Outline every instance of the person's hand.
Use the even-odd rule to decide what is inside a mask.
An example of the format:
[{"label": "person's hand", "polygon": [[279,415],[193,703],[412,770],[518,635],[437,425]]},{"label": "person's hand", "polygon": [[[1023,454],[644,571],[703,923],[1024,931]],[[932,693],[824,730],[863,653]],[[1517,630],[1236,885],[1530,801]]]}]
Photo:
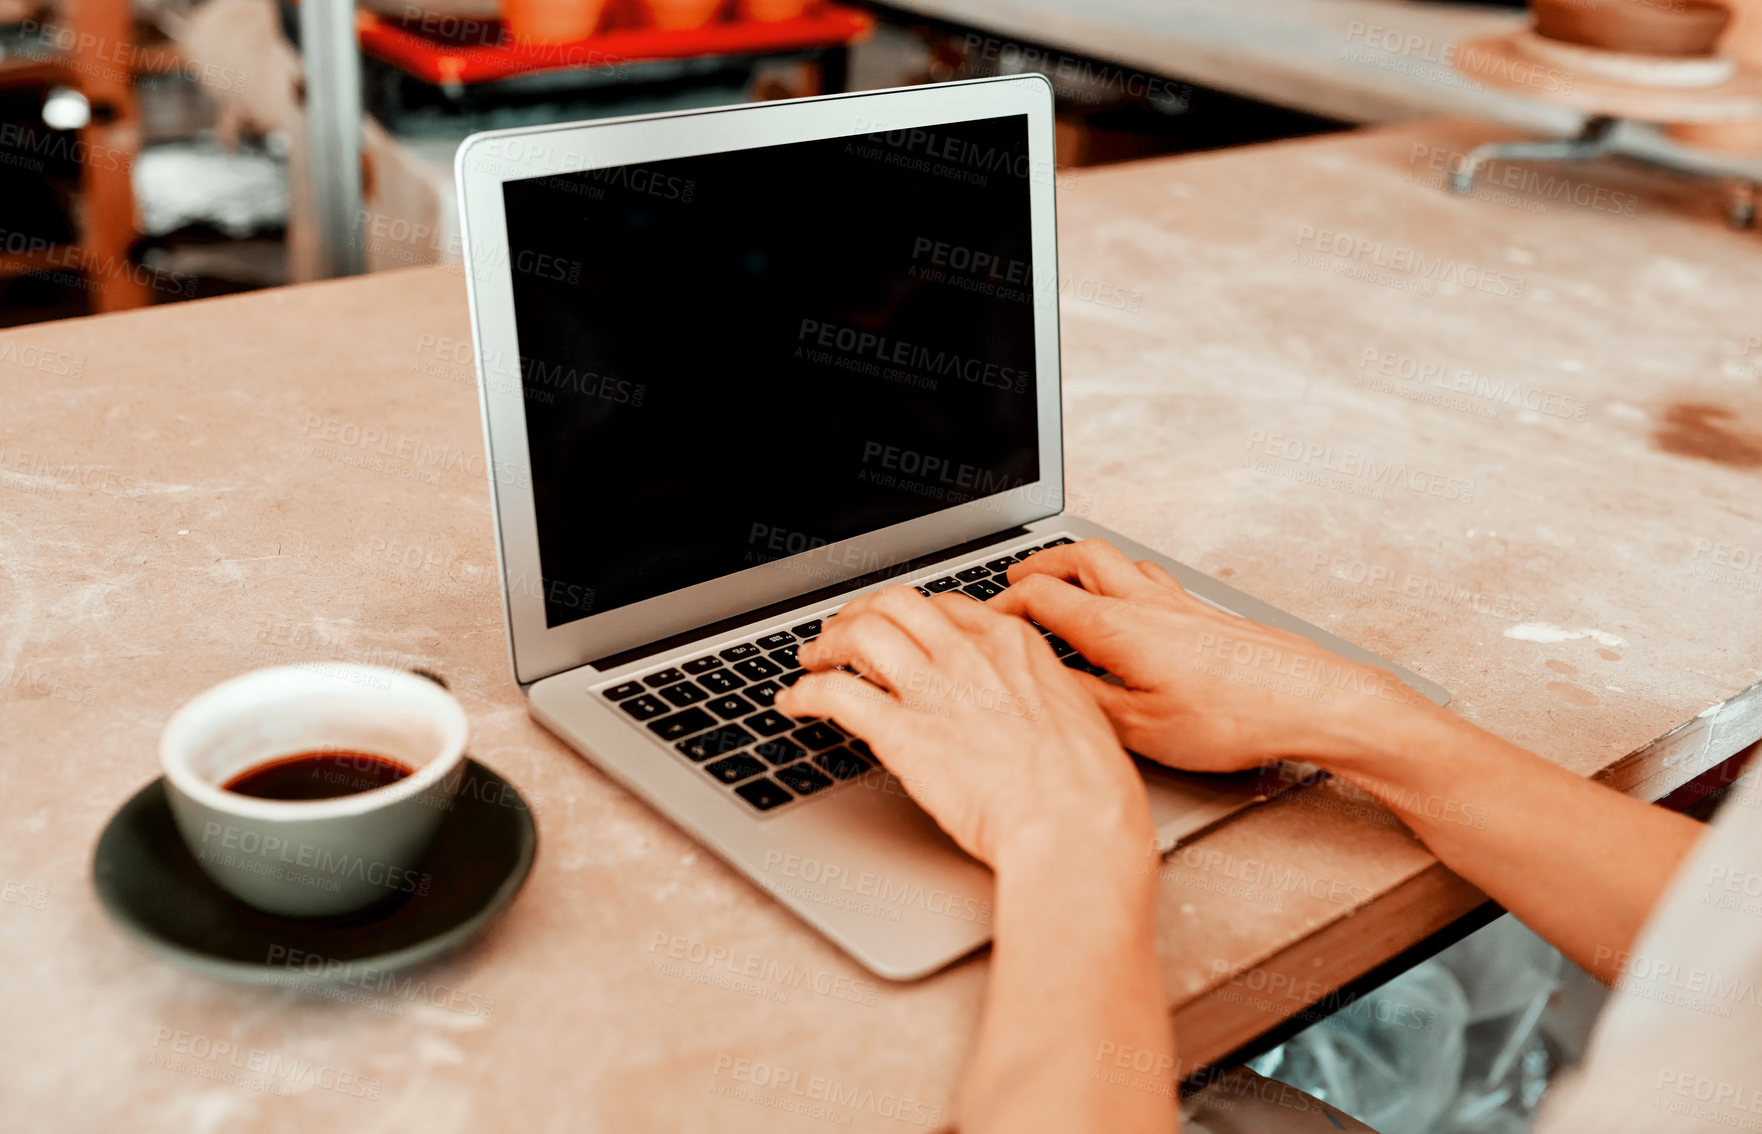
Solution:
[{"label": "person's hand", "polygon": [[1193,771],[1224,772],[1253,768],[1281,758],[1316,759],[1358,752],[1376,728],[1374,717],[1407,704],[1431,704],[1383,670],[1338,658],[1307,638],[1225,613],[1189,595],[1165,569],[1151,562],[1134,562],[1106,541],[1091,539],[1043,550],[1009,567],[1010,587],[987,604],[995,611],[1024,616],[1043,626],[1124,683],[1116,685],[1084,672],[1076,676],[1106,714],[1126,748],[1168,765]]},{"label": "person's hand", "polygon": [[821,636],[799,648],[798,657],[808,673],[778,695],[777,707],[791,715],[829,717],[867,741],[883,764],[961,847],[990,866],[1079,841],[1146,853],[1154,837],[1144,783],[1095,702],[1032,627],[958,593],[928,600],[909,586],[896,586],[859,597],[826,621]]}]

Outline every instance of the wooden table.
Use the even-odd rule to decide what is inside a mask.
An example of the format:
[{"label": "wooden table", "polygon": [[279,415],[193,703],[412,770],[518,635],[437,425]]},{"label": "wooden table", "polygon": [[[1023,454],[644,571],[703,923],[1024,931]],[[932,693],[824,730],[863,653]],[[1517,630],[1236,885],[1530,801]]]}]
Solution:
[{"label": "wooden table", "polygon": [[[798,1130],[933,1127],[954,1086],[986,978],[982,956],[913,986],[882,986],[531,722],[508,673],[460,275],[429,269],[29,328],[0,339],[0,736],[0,953],[10,1026],[0,1031],[0,1099],[30,1129],[80,1130]],[[1443,193],[1431,160],[1489,139],[1482,127],[1433,123],[1073,174],[1060,199],[1069,482],[1089,515],[1442,681],[1464,716],[1632,793],[1656,799],[1761,736],[1762,318],[1762,243],[1724,228],[1707,190],[1615,162],[1572,171],[1600,195],[1461,199]],[[485,937],[402,986],[324,996],[224,985],[149,959],[108,924],[89,886],[89,854],[108,815],[157,771],[156,735],[175,706],[211,684],[256,664],[335,659],[418,665],[444,673],[472,716],[474,752],[536,800],[542,850],[524,894]],[[1176,852],[1165,873],[1159,937],[1185,1057],[1213,1060],[1466,914],[1481,901],[1376,805],[1328,787],[1282,797]]]}]

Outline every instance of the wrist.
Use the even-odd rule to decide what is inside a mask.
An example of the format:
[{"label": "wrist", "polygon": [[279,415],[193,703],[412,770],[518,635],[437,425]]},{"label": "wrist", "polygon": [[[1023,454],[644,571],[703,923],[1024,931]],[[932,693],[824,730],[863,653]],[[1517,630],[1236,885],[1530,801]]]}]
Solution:
[{"label": "wrist", "polygon": [[1407,699],[1348,691],[1329,721],[1329,739],[1312,758],[1316,765],[1333,774],[1344,777],[1398,811],[1406,810],[1401,803],[1423,789],[1428,778],[1448,773],[1454,765],[1447,755],[1456,746],[1462,731],[1472,727],[1405,686],[1395,683],[1409,695]]},{"label": "wrist", "polygon": [[1154,895],[1157,857],[1153,829],[1147,810],[1141,816],[1117,817],[1118,822],[1091,821],[1080,824],[1030,823],[1020,828],[999,848],[993,862],[1000,899],[1007,892],[1029,889],[1041,894],[1100,893],[1113,900]]}]

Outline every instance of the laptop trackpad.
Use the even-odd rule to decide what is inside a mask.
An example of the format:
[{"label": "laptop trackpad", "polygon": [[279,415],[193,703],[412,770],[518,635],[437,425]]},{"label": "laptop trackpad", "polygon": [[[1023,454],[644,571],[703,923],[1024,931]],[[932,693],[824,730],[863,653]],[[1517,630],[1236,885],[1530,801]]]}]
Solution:
[{"label": "laptop trackpad", "polygon": [[1262,769],[1230,774],[1200,774],[1179,772],[1143,758],[1135,758],[1146,782],[1158,848],[1164,853],[1243,808],[1268,799],[1290,783],[1289,777],[1280,776],[1276,769]]}]

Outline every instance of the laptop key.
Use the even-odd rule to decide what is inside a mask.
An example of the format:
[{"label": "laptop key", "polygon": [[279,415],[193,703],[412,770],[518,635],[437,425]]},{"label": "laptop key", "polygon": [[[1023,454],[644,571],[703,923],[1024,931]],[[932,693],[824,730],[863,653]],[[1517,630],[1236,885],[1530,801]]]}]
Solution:
[{"label": "laptop key", "polygon": [[827,748],[842,743],[845,735],[828,722],[820,721],[799,730],[793,734],[793,739],[811,749],[816,750]]},{"label": "laptop key", "polygon": [[988,577],[990,569],[982,565],[969,568],[956,572],[956,578],[962,582],[971,582]]},{"label": "laptop key", "polygon": [[981,580],[969,584],[962,588],[963,592],[981,601],[987,600],[1002,592],[1002,588],[998,587],[988,580]]},{"label": "laptop key", "polygon": [[714,726],[718,722],[701,708],[693,707],[648,722],[647,727],[663,740],[673,741]]},{"label": "laptop key", "polygon": [[1067,545],[1074,542],[1072,538],[1068,537],[1059,537],[1048,542],[1042,546],[1043,549],[1063,545]]},{"label": "laptop key", "polygon": [[669,711],[668,705],[651,695],[643,695],[619,702],[618,707],[639,721],[645,721]]},{"label": "laptop key", "polygon": [[765,681],[745,689],[744,695],[762,708],[770,708],[780,688],[775,682]]},{"label": "laptop key", "polygon": [[776,737],[755,746],[752,751],[774,765],[784,765],[801,758],[807,754],[805,749],[788,738]]},{"label": "laptop key", "polygon": [[791,686],[805,674],[805,670],[795,670],[783,674],[778,677],[777,682],[784,686]]},{"label": "laptop key", "polygon": [[725,784],[733,784],[763,772],[765,768],[760,762],[749,755],[743,753],[734,755],[705,766],[707,772]]},{"label": "laptop key", "polygon": [[629,681],[613,687],[604,691],[603,695],[612,701],[620,701],[633,696],[642,692],[644,687],[639,681]]},{"label": "laptop key", "polygon": [[996,573],[1003,573],[1007,572],[1008,567],[1017,561],[1014,556],[1006,556],[999,559],[987,562],[984,566],[990,571]]},{"label": "laptop key", "polygon": [[755,643],[761,650],[773,650],[796,642],[795,636],[787,632],[777,632],[757,639]]},{"label": "laptop key", "polygon": [[814,762],[840,780],[849,780],[859,775],[870,767],[869,763],[846,747],[841,746],[819,754],[814,758]]},{"label": "laptop key", "polygon": [[725,755],[753,742],[756,738],[742,726],[729,724],[679,742],[674,746],[682,753],[695,762]]},{"label": "laptop key", "polygon": [[775,773],[776,778],[800,795],[805,796],[831,786],[833,781],[814,768],[804,763],[782,769]]},{"label": "laptop key", "polygon": [[872,761],[876,759],[870,745],[863,739],[851,739],[847,746],[853,751],[867,759]]},{"label": "laptop key", "polygon": [[989,577],[988,581],[1000,588],[1007,589],[1011,584],[1006,574],[1002,573],[998,573]]},{"label": "laptop key", "polygon": [[740,695],[731,694],[709,702],[707,707],[719,717],[725,720],[734,719],[754,711],[755,706]]},{"label": "laptop key", "polygon": [[926,587],[921,585],[915,587],[917,592],[927,597],[931,596],[935,593],[931,591]]},{"label": "laptop key", "polygon": [[924,586],[933,593],[938,593],[950,590],[960,586],[960,581],[952,576],[947,576],[924,583]]},{"label": "laptop key", "polygon": [[822,625],[822,619],[814,619],[810,621],[792,628],[792,632],[803,640],[815,638],[821,633]]},{"label": "laptop key", "polygon": [[724,663],[722,659],[713,655],[709,655],[686,662],[681,667],[686,674],[697,675],[721,667]]},{"label": "laptop key", "polygon": [[782,671],[783,667],[765,657],[753,657],[736,663],[733,668],[737,672],[750,679],[757,680],[774,676]]},{"label": "laptop key", "polygon": [[773,709],[768,708],[744,720],[746,726],[765,736],[772,736],[788,731],[796,725],[794,721]]},{"label": "laptop key", "polygon": [[662,697],[676,706],[682,707],[698,703],[706,699],[709,695],[693,681],[686,680],[665,687],[660,690]]},{"label": "laptop key", "polygon": [[725,669],[712,671],[701,676],[697,681],[712,693],[728,693],[746,684],[745,680],[731,671]]},{"label": "laptop key", "polygon": [[719,651],[719,655],[728,662],[733,662],[757,656],[761,652],[757,646],[747,643],[727,648]]},{"label": "laptop key", "polygon": [[1048,644],[1052,646],[1056,655],[1061,658],[1066,658],[1076,653],[1075,648],[1059,636],[1048,634],[1045,638]]},{"label": "laptop key", "polygon": [[790,645],[774,651],[768,655],[769,659],[785,669],[800,668],[797,659],[798,646]]},{"label": "laptop key", "polygon": [[682,680],[685,675],[679,668],[674,667],[662,670],[643,679],[644,683],[651,688],[654,688]]},{"label": "laptop key", "polygon": [[743,784],[735,788],[735,793],[759,811],[767,811],[790,801],[792,797],[789,792],[769,779],[762,777]]}]

